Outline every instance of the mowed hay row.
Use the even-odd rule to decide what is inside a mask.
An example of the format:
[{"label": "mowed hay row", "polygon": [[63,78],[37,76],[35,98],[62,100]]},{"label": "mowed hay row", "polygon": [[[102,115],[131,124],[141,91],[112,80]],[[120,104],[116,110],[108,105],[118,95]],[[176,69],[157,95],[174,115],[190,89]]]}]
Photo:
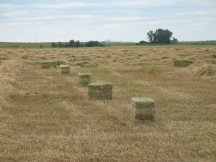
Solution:
[{"label": "mowed hay row", "polygon": [[[1,69],[1,79],[7,77],[8,84],[12,85],[15,98],[10,99],[10,103],[17,106],[12,109],[3,107],[0,113],[0,153],[0,161],[124,161],[128,162],[137,161],[214,161],[216,145],[215,141],[215,98],[216,86],[214,81],[200,77],[195,77],[190,73],[186,75],[184,71],[199,67],[211,56],[216,49],[211,47],[208,54],[205,48],[197,48],[131,47],[109,47],[111,48],[77,49],[37,49],[29,50],[31,57],[19,60],[21,51],[12,52],[7,58],[18,60],[13,64],[20,63],[16,66],[10,65]],[[45,70],[40,68],[37,63],[43,60],[66,60],[71,67],[83,57],[99,62],[100,66],[92,68],[84,68],[77,66],[70,68],[70,73],[77,74],[78,72],[91,73],[95,81],[101,80],[112,83],[115,87],[103,88],[110,93],[104,97],[96,87],[92,89],[94,100],[88,100],[88,89],[79,86],[78,76],[62,77],[58,70]],[[153,98],[156,104],[156,110],[157,118],[152,122],[139,123],[131,120],[135,107],[131,107],[131,98],[136,96],[144,96]],[[173,66],[172,59],[179,58],[180,54],[185,54],[182,58],[188,59],[197,54],[196,62],[200,62],[182,70]],[[150,73],[140,70],[140,66],[144,63],[149,66],[161,67],[156,73]],[[160,54],[167,57],[161,63]],[[10,87],[6,87],[3,91],[10,92]],[[111,61],[105,61],[108,59],[115,60],[115,64]],[[207,58],[203,59],[205,52]],[[113,97],[111,89],[115,92]]]},{"label": "mowed hay row", "polygon": [[173,65],[177,67],[186,67],[192,64],[193,62],[190,60],[173,60]]},{"label": "mowed hay row", "polygon": [[21,59],[17,56],[19,58],[15,58],[11,56],[8,56],[11,57],[10,59],[6,60],[2,63],[0,65],[0,86],[0,107],[1,109],[5,108],[14,107],[14,105],[8,101],[10,95],[17,91],[17,86],[18,88],[17,81],[23,70],[24,69],[26,68],[23,60]]},{"label": "mowed hay row", "polygon": [[53,68],[57,68],[57,62],[55,61],[42,61],[41,64],[41,68],[46,69]]},{"label": "mowed hay row", "polygon": [[196,75],[199,76],[213,77],[216,76],[216,65],[202,64],[204,65],[199,66],[201,67],[196,67],[195,70],[194,69]]}]

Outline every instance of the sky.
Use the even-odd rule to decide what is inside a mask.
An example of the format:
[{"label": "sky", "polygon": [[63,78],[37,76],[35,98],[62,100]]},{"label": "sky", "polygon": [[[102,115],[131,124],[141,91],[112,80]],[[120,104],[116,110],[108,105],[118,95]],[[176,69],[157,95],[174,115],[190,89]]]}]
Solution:
[{"label": "sky", "polygon": [[94,40],[103,41],[107,40],[118,41],[138,41],[143,40],[147,41],[147,32],[150,30],[154,30],[159,28],[168,29],[173,32],[173,36],[181,41],[216,40],[216,0],[78,0],[14,0],[0,0],[0,42],[43,42],[68,41],[72,39],[83,41]]}]

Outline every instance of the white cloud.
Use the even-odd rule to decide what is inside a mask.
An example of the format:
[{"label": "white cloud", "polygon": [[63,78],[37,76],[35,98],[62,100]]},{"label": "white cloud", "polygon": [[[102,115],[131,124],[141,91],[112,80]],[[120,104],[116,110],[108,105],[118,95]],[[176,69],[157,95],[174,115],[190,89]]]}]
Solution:
[{"label": "white cloud", "polygon": [[9,3],[3,3],[1,4],[0,2],[0,9],[6,9],[4,10],[15,8],[16,6],[16,5]]},{"label": "white cloud", "polygon": [[65,2],[63,1],[59,3],[38,3],[20,5],[22,4],[4,3],[3,2],[0,6],[1,9],[7,9],[22,8],[26,8],[45,9],[61,9],[80,8],[92,8],[107,7],[105,8],[112,7],[141,7],[141,6],[145,8],[148,7],[152,7],[168,5],[174,4],[180,0],[171,0],[173,1],[167,0],[132,0],[134,1],[128,0],[112,0],[108,1],[99,1],[95,2],[90,1],[86,1],[74,2],[76,1],[69,2]]},{"label": "white cloud", "polygon": [[51,4],[47,4],[31,5],[27,6],[33,8],[49,9],[60,9],[75,8],[84,7],[88,4],[87,3],[77,2],[73,2],[71,3],[67,3]]},{"label": "white cloud", "polygon": [[188,11],[176,12],[175,15],[180,16],[200,16],[215,15],[216,17],[216,13],[214,11],[210,10],[197,10],[195,11]]}]

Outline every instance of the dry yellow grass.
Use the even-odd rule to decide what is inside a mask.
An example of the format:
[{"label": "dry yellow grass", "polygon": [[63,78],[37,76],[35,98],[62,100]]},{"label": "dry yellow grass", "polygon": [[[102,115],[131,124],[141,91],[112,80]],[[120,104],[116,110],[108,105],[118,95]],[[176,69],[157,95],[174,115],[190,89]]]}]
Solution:
[{"label": "dry yellow grass", "polygon": [[[130,162],[147,161],[160,161],[164,162],[183,161],[189,161],[212,162],[216,161],[216,85],[215,76],[197,76],[194,70],[204,64],[216,53],[216,47],[201,47],[197,48],[189,47],[182,48],[130,47],[114,47],[112,48],[91,48],[69,49],[0,49],[0,137],[0,161],[109,161],[126,161]],[[110,82],[114,84],[112,101],[92,101],[88,99],[87,89],[79,85],[79,79],[77,75],[78,72],[90,73],[94,76],[92,82]],[[142,124],[134,122],[131,101],[131,97],[152,97],[155,101],[156,121]],[[61,75],[60,69],[40,69],[40,63],[44,60],[56,60],[71,65],[70,76]],[[179,68],[173,66],[173,59],[188,59],[194,62],[190,67]],[[75,64],[86,61],[90,64],[97,64],[98,67],[81,68]]]}]

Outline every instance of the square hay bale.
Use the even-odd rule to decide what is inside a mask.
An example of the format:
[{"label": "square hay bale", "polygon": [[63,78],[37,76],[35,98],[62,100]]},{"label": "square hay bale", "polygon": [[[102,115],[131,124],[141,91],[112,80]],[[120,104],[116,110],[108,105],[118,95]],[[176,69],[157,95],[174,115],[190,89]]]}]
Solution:
[{"label": "square hay bale", "polygon": [[79,83],[84,86],[86,86],[91,83],[91,73],[78,73],[79,77]]},{"label": "square hay bale", "polygon": [[57,62],[55,61],[42,61],[41,64],[41,68],[46,69],[53,68],[57,68]]},{"label": "square hay bale", "polygon": [[113,84],[109,83],[92,83],[88,85],[88,95],[90,99],[99,100],[112,100],[112,92]]},{"label": "square hay bale", "polygon": [[153,99],[149,98],[144,98],[136,97],[138,98],[134,98],[130,99],[132,100],[132,106],[134,110],[135,108],[135,118],[136,120],[147,121],[152,121],[154,120],[155,110],[154,111],[155,104]]},{"label": "square hay bale", "polygon": [[190,60],[173,60],[173,65],[177,67],[186,67],[192,64],[193,62]]},{"label": "square hay bale", "polygon": [[61,73],[65,75],[69,75],[70,73],[70,66],[68,65],[60,65]]}]

